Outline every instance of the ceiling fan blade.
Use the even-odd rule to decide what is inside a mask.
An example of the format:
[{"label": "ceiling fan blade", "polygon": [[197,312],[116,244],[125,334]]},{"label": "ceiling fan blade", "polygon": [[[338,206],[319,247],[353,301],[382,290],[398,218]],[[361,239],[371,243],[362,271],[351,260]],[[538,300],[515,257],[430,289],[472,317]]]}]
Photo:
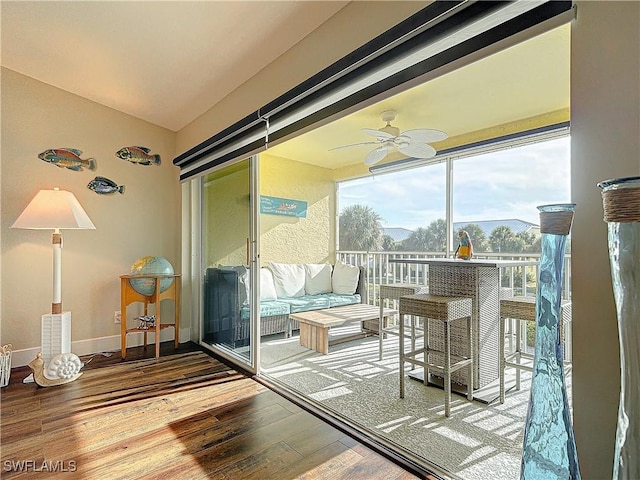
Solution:
[{"label": "ceiling fan blade", "polygon": [[425,143],[410,143],[406,145],[401,145],[397,146],[398,151],[408,156],[418,158],[433,158],[436,154],[436,150],[431,146]]},{"label": "ceiling fan blade", "polygon": [[366,134],[376,137],[377,139],[386,140],[394,138],[394,135],[392,135],[386,132],[380,130],[374,129],[364,128],[360,130]]},{"label": "ceiling fan blade", "polygon": [[373,150],[365,157],[364,162],[365,165],[370,166],[375,164],[382,160],[393,147],[387,145],[383,145]]},{"label": "ceiling fan blade", "polygon": [[364,142],[353,144],[345,145],[331,148],[329,151],[347,148],[355,147],[365,145],[374,145],[380,143],[375,141],[370,141],[368,142]]},{"label": "ceiling fan blade", "polygon": [[401,133],[402,137],[403,136],[409,137],[413,143],[428,143],[440,141],[445,139],[449,136],[446,133],[438,130],[430,129],[413,129]]}]

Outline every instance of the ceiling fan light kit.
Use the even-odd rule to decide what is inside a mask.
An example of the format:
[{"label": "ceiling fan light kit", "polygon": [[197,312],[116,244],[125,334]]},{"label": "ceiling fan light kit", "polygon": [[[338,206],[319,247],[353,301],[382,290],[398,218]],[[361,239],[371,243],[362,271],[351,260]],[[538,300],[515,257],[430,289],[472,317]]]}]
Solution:
[{"label": "ceiling fan light kit", "polygon": [[390,124],[397,117],[397,112],[393,110],[388,110],[381,113],[381,118],[386,124],[383,128],[377,129],[364,128],[360,130],[366,134],[375,137],[375,141],[364,142],[356,144],[347,145],[333,148],[332,150],[363,145],[380,145],[365,156],[364,163],[368,166],[374,165],[386,157],[387,154],[395,148],[399,152],[407,156],[423,159],[433,158],[436,154],[436,150],[428,143],[440,141],[445,139],[449,136],[440,130],[428,129],[412,129],[401,133],[399,128]]}]

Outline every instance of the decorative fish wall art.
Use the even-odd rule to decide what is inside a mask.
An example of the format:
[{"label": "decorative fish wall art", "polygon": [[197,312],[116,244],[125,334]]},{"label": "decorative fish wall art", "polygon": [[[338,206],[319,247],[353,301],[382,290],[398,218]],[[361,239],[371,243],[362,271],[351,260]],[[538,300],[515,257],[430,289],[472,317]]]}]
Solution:
[{"label": "decorative fish wall art", "polygon": [[116,156],[121,159],[126,160],[132,163],[136,163],[142,165],[161,165],[161,158],[159,154],[150,154],[150,149],[146,147],[134,146],[130,146],[128,147],[124,147],[116,152]]},{"label": "decorative fish wall art", "polygon": [[40,159],[61,168],[66,168],[75,171],[81,171],[87,168],[92,171],[96,170],[97,166],[95,158],[81,159],[82,151],[70,148],[58,148],[56,149],[50,149],[43,152],[38,155]]},{"label": "decorative fish wall art", "polygon": [[125,186],[123,185],[118,186],[116,182],[104,177],[97,176],[86,186],[91,190],[98,194],[105,195],[117,193],[124,194]]}]

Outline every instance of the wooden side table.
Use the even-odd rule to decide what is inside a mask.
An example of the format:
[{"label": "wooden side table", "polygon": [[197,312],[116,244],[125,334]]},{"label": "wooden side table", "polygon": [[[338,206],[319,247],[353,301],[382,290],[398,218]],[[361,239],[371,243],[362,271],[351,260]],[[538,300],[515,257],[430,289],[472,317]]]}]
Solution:
[{"label": "wooden side table", "polygon": [[[181,274],[162,275],[146,274],[144,275],[121,275],[121,355],[124,360],[126,356],[126,338],[128,333],[139,332],[144,333],[144,346],[147,347],[147,333],[152,331],[155,335],[155,357],[159,358],[160,346],[160,330],[174,326],[175,348],[179,347],[179,338]],[[127,329],[127,306],[135,302],[141,302],[145,305],[143,315],[148,316],[148,308],[150,304],[155,304],[155,326],[147,329],[135,327]],[[154,292],[148,296],[139,293],[130,285],[130,279],[142,279],[145,278],[153,278],[155,286]],[[174,300],[174,323],[161,323],[160,305],[163,300]],[[160,292],[161,280],[166,278],[174,278],[170,286],[164,291]]]}]

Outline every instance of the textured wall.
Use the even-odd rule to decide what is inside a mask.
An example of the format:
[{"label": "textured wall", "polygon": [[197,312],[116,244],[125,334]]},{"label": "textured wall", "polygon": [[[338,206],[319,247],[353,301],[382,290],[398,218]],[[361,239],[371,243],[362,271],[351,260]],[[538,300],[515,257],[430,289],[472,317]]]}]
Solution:
[{"label": "textured wall", "polygon": [[[137,258],[147,255],[165,256],[180,272],[180,188],[178,182],[178,169],[170,163],[176,146],[174,133],[68,93],[7,69],[2,69],[2,132],[1,187],[2,222],[1,227],[2,269],[1,343],[13,343],[14,350],[39,348],[41,315],[51,311],[52,289],[52,260],[51,231],[9,229],[11,225],[38,191],[56,186],[74,193],[96,226],[96,230],[65,230],[62,258],[62,291],[63,309],[72,311],[72,341],[78,342],[106,337],[119,338],[119,326],[113,323],[113,312],[120,309],[120,275],[126,273]],[[38,153],[56,147],[76,148],[83,151],[82,158],[93,157],[97,159],[97,170],[77,172],[56,167],[38,159]],[[141,166],[116,158],[115,153],[121,146],[145,145],[162,156],[162,166]],[[125,194],[98,195],[86,187],[96,175],[105,176],[126,187]]]},{"label": "textured wall", "polygon": [[306,201],[308,209],[306,218],[298,218],[264,214],[260,215],[261,231],[261,258],[263,266],[271,261],[285,263],[333,263],[335,256],[335,184],[330,170],[261,153],[260,161],[261,195],[271,196]]}]

